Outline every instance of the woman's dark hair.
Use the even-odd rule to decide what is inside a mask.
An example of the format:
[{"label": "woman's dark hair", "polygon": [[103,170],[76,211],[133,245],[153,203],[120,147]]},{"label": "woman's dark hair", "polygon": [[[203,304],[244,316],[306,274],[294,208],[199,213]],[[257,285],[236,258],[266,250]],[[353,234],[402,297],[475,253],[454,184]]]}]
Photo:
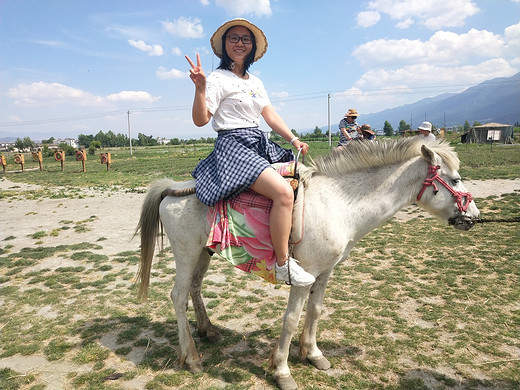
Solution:
[{"label": "woman's dark hair", "polygon": [[[231,71],[232,69],[233,60],[228,56],[226,49],[226,41],[229,30],[236,26],[233,26],[228,29],[222,37],[222,57],[218,69],[229,70]],[[251,36],[252,42],[252,49],[248,56],[245,60],[244,65],[243,72],[242,76],[246,76],[245,75],[251,65],[254,61],[255,55],[257,48],[255,37],[251,30],[248,30]]]}]

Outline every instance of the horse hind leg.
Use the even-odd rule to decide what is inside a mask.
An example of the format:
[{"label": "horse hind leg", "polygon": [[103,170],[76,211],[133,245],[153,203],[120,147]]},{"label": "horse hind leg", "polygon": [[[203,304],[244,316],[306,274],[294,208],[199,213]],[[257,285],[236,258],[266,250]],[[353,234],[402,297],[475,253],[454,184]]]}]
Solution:
[{"label": "horse hind leg", "polygon": [[198,265],[193,275],[190,293],[196,317],[198,335],[203,338],[211,342],[219,342],[223,340],[223,336],[218,328],[212,324],[207,314],[201,293],[203,279],[208,269],[212,255],[205,249],[200,254]]},{"label": "horse hind leg", "polygon": [[323,273],[318,276],[312,288],[312,294],[309,294],[306,313],[305,321],[302,333],[299,340],[300,346],[300,356],[302,359],[306,359],[315,367],[320,370],[328,370],[331,366],[330,362],[324,356],[321,350],[318,348],[316,340],[316,333],[319,319],[322,309],[322,305],[325,293],[327,283],[332,272],[332,268],[327,272]]}]

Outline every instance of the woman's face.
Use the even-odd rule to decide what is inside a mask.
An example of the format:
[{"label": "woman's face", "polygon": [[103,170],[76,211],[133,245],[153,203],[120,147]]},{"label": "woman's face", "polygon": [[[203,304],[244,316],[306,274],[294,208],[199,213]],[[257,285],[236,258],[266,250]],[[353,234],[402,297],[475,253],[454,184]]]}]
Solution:
[{"label": "woman's face", "polygon": [[[250,31],[246,28],[241,26],[235,26],[228,31],[226,38],[226,51],[228,55],[234,62],[242,64],[250,53],[253,47],[252,39]],[[243,43],[245,39],[246,43]],[[234,43],[232,41],[238,41]]]},{"label": "woman's face", "polygon": [[347,117],[347,122],[350,123],[354,123],[356,119],[356,117],[350,116]]}]

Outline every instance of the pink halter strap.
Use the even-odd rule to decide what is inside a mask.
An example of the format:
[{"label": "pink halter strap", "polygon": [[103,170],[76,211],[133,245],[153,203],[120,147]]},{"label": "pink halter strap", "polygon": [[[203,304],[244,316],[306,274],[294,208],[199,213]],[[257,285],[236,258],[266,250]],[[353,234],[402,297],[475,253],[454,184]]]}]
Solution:
[{"label": "pink halter strap", "polygon": [[[435,196],[439,190],[434,182],[435,179],[451,192],[455,199],[459,212],[462,213],[466,212],[470,204],[473,199],[470,193],[466,193],[458,191],[456,191],[452,188],[439,176],[438,171],[441,167],[439,165],[435,166],[431,165],[428,168],[428,174],[427,178],[423,181],[423,186],[417,197],[417,201],[419,201],[427,187],[432,186],[434,187],[434,192]],[[463,202],[463,197],[464,199],[464,205]]]}]

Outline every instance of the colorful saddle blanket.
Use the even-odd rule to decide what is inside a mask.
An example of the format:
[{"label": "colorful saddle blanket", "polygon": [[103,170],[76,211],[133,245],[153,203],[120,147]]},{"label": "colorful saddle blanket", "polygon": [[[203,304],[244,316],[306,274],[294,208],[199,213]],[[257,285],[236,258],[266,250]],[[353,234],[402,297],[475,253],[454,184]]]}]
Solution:
[{"label": "colorful saddle blanket", "polygon": [[[219,252],[219,254],[239,269],[256,275],[271,283],[276,284],[275,271],[275,256],[270,235],[269,221],[272,204],[271,200],[251,190],[246,190],[237,197],[227,201],[220,200],[215,206],[208,209],[207,218],[210,229],[206,246]],[[291,184],[295,189],[295,162],[286,163],[274,164],[273,166],[283,177],[291,177],[287,180],[294,180]]]}]

